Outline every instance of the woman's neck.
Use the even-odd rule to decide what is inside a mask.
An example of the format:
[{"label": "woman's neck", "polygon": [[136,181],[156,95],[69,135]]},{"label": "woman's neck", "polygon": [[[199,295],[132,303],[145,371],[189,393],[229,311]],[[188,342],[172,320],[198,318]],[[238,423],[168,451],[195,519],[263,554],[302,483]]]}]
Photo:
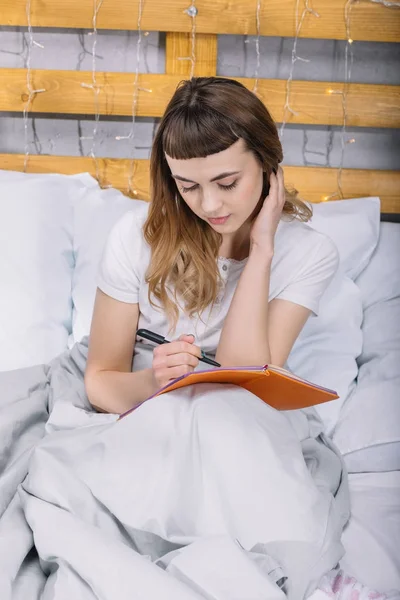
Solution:
[{"label": "woman's neck", "polygon": [[246,231],[242,231],[242,228],[232,234],[224,236],[219,251],[219,256],[240,261],[243,260],[249,256],[250,248],[250,229],[246,226]]}]

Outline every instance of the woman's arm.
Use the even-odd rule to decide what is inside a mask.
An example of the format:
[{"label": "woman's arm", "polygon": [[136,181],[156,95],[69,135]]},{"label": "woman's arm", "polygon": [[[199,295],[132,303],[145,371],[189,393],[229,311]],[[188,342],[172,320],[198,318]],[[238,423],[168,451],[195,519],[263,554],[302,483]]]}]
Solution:
[{"label": "woman's arm", "polygon": [[90,402],[95,409],[102,412],[121,414],[136,406],[155,393],[156,389],[153,385],[152,369],[145,369],[140,371],[127,373],[116,371],[92,371],[89,375],[85,376],[85,383],[87,392]]},{"label": "woman's arm", "polygon": [[279,168],[276,176],[273,172],[270,178],[270,191],[257,218],[252,227],[250,236],[251,246],[249,258],[240,278],[222,330],[215,360],[226,366],[255,366],[270,363],[281,367],[285,364],[294,343],[311,311],[304,307],[286,300],[275,299],[269,304],[269,294],[271,265],[274,252],[274,239],[285,201],[285,191],[282,168]]},{"label": "woman's arm", "polygon": [[201,352],[200,348],[194,344],[194,336],[181,335],[178,340],[156,347],[153,353],[152,367],[131,373],[139,314],[139,304],[121,302],[98,290],[96,298],[91,327],[88,356],[85,374],[85,384],[88,397],[93,407],[100,411],[120,414],[136,406],[152,395],[171,380],[190,372],[198,365],[198,358]]},{"label": "woman's arm", "polygon": [[258,252],[254,249],[251,253],[238,282],[222,331],[215,359],[223,366],[248,365],[259,365],[271,362],[271,353],[268,335],[268,303],[272,255],[260,257]]},{"label": "woman's arm", "polygon": [[239,281],[223,327],[215,359],[224,366],[257,366],[269,363],[279,366],[284,366],[294,343],[305,323],[310,313],[309,309],[285,300],[276,299],[268,303],[272,256],[261,252],[257,248],[253,248]]},{"label": "woman's arm", "polygon": [[89,400],[94,407],[105,412],[122,413],[140,403],[157,390],[151,368],[132,373],[131,369],[139,312],[138,304],[121,303],[98,290],[97,292],[91,327],[88,356],[85,374],[85,385]]}]

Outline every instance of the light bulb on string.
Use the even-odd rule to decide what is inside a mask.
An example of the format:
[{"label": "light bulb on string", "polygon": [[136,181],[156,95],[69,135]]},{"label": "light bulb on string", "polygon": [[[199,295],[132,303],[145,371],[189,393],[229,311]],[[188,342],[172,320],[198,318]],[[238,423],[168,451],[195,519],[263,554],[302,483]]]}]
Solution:
[{"label": "light bulb on string", "polygon": [[292,52],[290,72],[286,84],[286,93],[285,102],[283,110],[283,118],[279,133],[282,142],[283,140],[284,131],[287,121],[287,113],[297,116],[297,113],[293,109],[290,104],[291,85],[293,80],[294,68],[296,61],[311,62],[307,59],[305,59],[297,55],[297,49],[298,41],[305,17],[309,14],[313,15],[315,17],[319,18],[320,16],[310,5],[310,0],[304,0],[304,9],[299,20],[299,6],[300,0],[296,0],[295,15],[295,34]]},{"label": "light bulb on string", "polygon": [[[344,160],[345,145],[356,143],[355,137],[345,141],[345,137],[348,119],[347,108],[347,99],[348,85],[351,80],[351,71],[353,59],[353,55],[352,48],[354,41],[351,35],[351,10],[354,4],[358,4],[361,0],[347,0],[345,7],[345,15],[346,35],[347,41],[345,51],[345,81],[343,90],[335,90],[331,88],[327,88],[327,94],[331,95],[335,94],[341,96],[342,105],[343,121],[341,140],[341,156],[337,179],[337,191],[329,196],[324,196],[320,199],[324,202],[336,197],[343,198],[342,183],[342,175]],[[321,16],[310,7],[307,0],[305,0],[305,7],[299,21],[299,0],[297,0],[295,12],[296,23],[295,30],[295,36],[292,53],[292,59],[289,77],[286,84],[286,95],[283,119],[280,130],[280,136],[282,141],[284,130],[287,120],[286,116],[288,112],[297,115],[290,105],[290,97],[291,85],[293,78],[294,65],[299,60],[303,60],[297,54],[297,43],[304,19],[306,14],[310,13],[317,17]],[[368,0],[371,2],[382,5],[388,8],[400,8],[400,2],[395,2],[384,0]],[[350,50],[350,65],[349,62],[349,48]]]},{"label": "light bulb on string", "polygon": [[24,164],[23,171],[26,172],[28,164],[30,153],[29,128],[29,112],[31,108],[33,100],[37,94],[46,92],[45,88],[37,89],[33,89],[31,62],[33,45],[43,49],[44,46],[35,41],[33,35],[33,31],[31,19],[31,0],[27,0],[26,7],[26,13],[28,28],[28,39],[26,69],[26,78],[28,94],[23,111],[24,135],[25,141]]},{"label": "light bulb on string", "polygon": [[136,62],[135,75],[133,85],[132,108],[131,113],[132,117],[130,133],[126,136],[116,136],[116,141],[127,140],[130,142],[130,159],[128,177],[128,192],[135,196],[138,195],[138,191],[134,186],[135,156],[136,121],[138,100],[140,91],[148,93],[152,93],[152,89],[144,88],[139,86],[140,64],[141,49],[142,39],[142,35],[146,36],[147,31],[143,33],[142,28],[142,20],[144,0],[139,0],[137,27],[138,37],[136,47]]},{"label": "light bulb on string", "polygon": [[[342,185],[342,179],[344,164],[346,146],[350,143],[355,143],[356,140],[353,138],[347,141],[345,140],[346,136],[348,117],[347,98],[349,90],[349,85],[351,80],[353,57],[353,50],[352,46],[354,41],[351,35],[351,13],[353,5],[359,0],[347,0],[344,11],[345,19],[346,38],[347,38],[345,49],[344,72],[344,84],[342,90],[330,90],[330,93],[337,94],[341,96],[342,111],[343,119],[340,142],[341,150],[339,165],[337,172],[337,191],[331,196],[343,199],[344,195]],[[350,62],[349,59],[349,49],[350,51]]]},{"label": "light bulb on string", "polygon": [[97,79],[96,49],[97,45],[98,37],[97,23],[98,15],[104,1],[105,0],[94,0],[92,24],[93,30],[88,34],[93,37],[93,39],[91,56],[92,55],[92,84],[81,83],[81,87],[90,89],[94,92],[95,119],[92,136],[80,136],[80,140],[92,140],[92,143],[89,155],[94,161],[96,176],[97,181],[101,184],[101,178],[97,155],[96,154],[96,146],[98,129],[100,118],[100,105],[99,98],[100,90],[102,86],[98,84]]},{"label": "light bulb on string", "polygon": [[192,79],[194,75],[196,63],[196,18],[198,14],[198,10],[195,4],[196,0],[191,0],[191,5],[184,11],[188,16],[192,18],[191,37],[191,52],[190,56],[178,57],[177,60],[190,61],[191,63],[191,67],[189,77],[189,79]]},{"label": "light bulb on string", "polygon": [[260,20],[261,4],[261,0],[257,0],[256,15],[256,38],[255,42],[256,54],[256,65],[254,77],[255,80],[253,90],[253,94],[257,94],[258,90],[259,80],[259,72],[261,60],[260,49]]}]

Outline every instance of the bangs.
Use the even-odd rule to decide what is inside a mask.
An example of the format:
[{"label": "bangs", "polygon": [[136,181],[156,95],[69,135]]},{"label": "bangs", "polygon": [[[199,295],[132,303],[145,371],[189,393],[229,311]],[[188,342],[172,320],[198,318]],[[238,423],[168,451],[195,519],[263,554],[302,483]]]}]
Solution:
[{"label": "bangs", "polygon": [[173,112],[166,122],[162,136],[162,144],[165,153],[172,158],[181,159],[202,158],[225,150],[238,140],[240,135],[235,125],[236,133],[230,119],[214,111],[196,107],[186,107]]}]

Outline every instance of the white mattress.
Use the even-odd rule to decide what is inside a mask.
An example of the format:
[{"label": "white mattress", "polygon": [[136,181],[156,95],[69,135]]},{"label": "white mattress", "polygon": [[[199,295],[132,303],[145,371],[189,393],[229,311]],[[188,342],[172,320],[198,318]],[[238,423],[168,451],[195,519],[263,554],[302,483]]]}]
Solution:
[{"label": "white mattress", "polygon": [[346,550],[345,558],[340,563],[342,568],[366,585],[381,592],[387,592],[391,590],[399,590],[400,598],[400,471],[391,472],[356,474],[349,475],[352,515],[349,523],[344,532],[342,540]]}]

